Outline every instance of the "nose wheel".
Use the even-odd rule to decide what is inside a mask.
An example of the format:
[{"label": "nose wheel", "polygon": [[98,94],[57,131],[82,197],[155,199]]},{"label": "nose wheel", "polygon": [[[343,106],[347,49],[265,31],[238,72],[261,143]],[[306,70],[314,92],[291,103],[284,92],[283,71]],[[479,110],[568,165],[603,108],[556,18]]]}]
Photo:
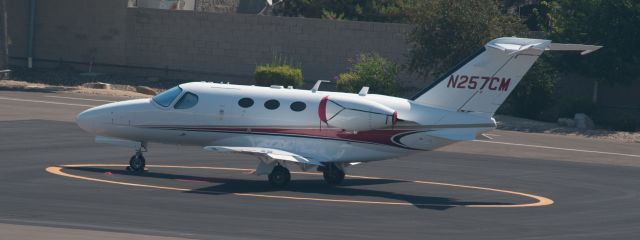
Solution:
[{"label": "nose wheel", "polygon": [[275,187],[283,187],[287,185],[290,181],[291,177],[289,170],[282,166],[278,165],[273,168],[272,172],[268,175],[268,179],[270,184]]},{"label": "nose wheel", "polygon": [[141,152],[138,152],[130,158],[129,166],[127,168],[128,171],[139,173],[144,171],[146,164],[145,158],[143,156]]},{"label": "nose wheel", "polygon": [[330,185],[338,185],[344,180],[345,176],[345,172],[334,164],[329,164],[328,166],[324,167],[323,172],[324,181]]}]

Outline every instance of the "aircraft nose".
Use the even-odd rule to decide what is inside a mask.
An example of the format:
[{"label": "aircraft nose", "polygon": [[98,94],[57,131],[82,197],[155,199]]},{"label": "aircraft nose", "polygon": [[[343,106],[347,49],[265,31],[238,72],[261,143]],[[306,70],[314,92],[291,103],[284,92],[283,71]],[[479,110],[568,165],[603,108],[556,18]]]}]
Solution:
[{"label": "aircraft nose", "polygon": [[96,107],[85,110],[77,115],[75,120],[78,126],[82,129],[88,132],[95,132],[97,127],[103,122],[106,116],[103,109],[100,109]]}]

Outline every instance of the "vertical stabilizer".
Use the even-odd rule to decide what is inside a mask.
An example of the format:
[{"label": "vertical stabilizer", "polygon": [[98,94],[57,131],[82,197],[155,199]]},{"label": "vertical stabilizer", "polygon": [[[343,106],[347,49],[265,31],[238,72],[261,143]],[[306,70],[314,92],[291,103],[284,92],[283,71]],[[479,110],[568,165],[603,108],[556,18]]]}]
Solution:
[{"label": "vertical stabilizer", "polygon": [[580,45],[576,44],[568,45],[551,44],[551,40],[532,39],[509,37],[494,39],[488,43],[473,57],[464,62],[444,75],[430,86],[419,93],[411,99],[418,103],[448,110],[464,112],[474,112],[488,115],[492,115],[506,99],[540,55],[546,50],[578,50],[586,52],[598,50],[600,46]]}]

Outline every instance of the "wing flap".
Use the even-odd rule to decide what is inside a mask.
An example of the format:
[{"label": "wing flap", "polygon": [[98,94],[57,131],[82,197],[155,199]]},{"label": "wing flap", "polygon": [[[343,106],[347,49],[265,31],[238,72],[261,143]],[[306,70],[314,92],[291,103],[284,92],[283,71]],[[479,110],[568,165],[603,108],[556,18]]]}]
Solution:
[{"label": "wing flap", "polygon": [[216,152],[237,153],[241,153],[254,155],[272,160],[286,161],[304,164],[308,164],[320,166],[323,166],[323,164],[315,160],[309,159],[301,156],[297,154],[277,149],[258,147],[238,147],[216,146],[208,146],[203,148],[208,151]]}]

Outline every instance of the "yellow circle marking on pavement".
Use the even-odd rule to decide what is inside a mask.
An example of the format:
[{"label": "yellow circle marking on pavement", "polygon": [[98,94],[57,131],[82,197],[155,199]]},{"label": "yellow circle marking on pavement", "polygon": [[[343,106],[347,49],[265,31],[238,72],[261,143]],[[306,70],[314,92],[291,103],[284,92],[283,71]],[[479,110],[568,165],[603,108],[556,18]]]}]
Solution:
[{"label": "yellow circle marking on pavement", "polygon": [[[413,206],[429,206],[452,207],[489,208],[507,208],[530,207],[537,207],[550,205],[555,202],[548,198],[536,195],[514,191],[491,188],[466,185],[426,181],[398,179],[383,178],[352,175],[347,176],[351,178],[368,179],[383,179],[416,183],[440,186],[470,189],[496,192],[521,196],[537,200],[535,202],[522,204],[497,204],[475,205],[437,204],[382,201],[374,201],[358,200],[300,197],[262,194],[222,192],[193,190],[193,189],[144,184],[116,181],[88,177],[70,174],[62,171],[64,168],[75,167],[125,167],[128,165],[118,164],[71,164],[69,165],[53,166],[46,168],[47,172],[57,175],[77,179],[113,184],[138,187],[177,191],[208,193],[223,193],[232,194],[238,196],[244,196],[268,198],[328,202],[352,203],[371,204],[390,205]],[[222,170],[229,171],[250,171],[253,169],[214,167],[192,166],[157,165],[148,165],[148,167],[159,168],[194,169]],[[318,173],[292,172],[296,174],[319,175]]]}]

